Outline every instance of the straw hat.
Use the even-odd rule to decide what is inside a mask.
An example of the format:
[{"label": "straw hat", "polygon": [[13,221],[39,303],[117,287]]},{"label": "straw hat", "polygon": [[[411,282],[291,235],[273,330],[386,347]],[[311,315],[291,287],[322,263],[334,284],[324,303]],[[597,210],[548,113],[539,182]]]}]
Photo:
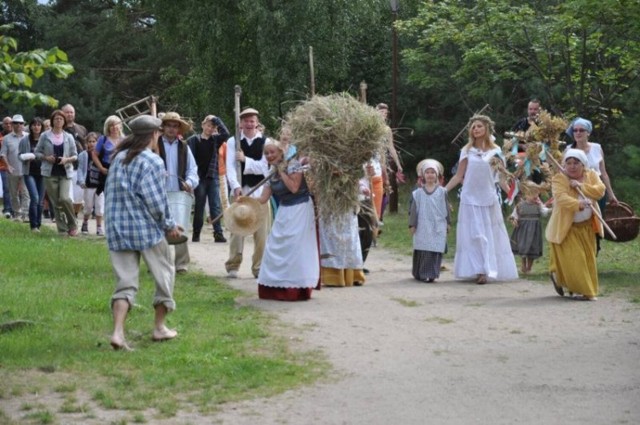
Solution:
[{"label": "straw hat", "polygon": [[180,134],[185,135],[191,131],[191,125],[182,119],[178,113],[174,112],[168,112],[163,115],[161,119],[163,124],[170,121],[177,122],[180,126]]},{"label": "straw hat", "polygon": [[239,117],[242,118],[246,116],[253,116],[251,115],[259,116],[259,112],[256,109],[252,108],[246,108],[240,112]]},{"label": "straw hat", "polygon": [[261,211],[260,202],[254,198],[246,197],[240,197],[224,211],[224,215],[225,225],[231,233],[241,236],[247,236],[256,232],[261,225],[265,218]]}]

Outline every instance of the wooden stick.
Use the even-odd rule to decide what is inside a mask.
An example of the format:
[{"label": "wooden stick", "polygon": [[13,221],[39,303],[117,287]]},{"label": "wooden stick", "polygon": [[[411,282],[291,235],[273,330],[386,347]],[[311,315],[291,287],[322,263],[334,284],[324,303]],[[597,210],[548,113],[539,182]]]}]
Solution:
[{"label": "wooden stick", "polygon": [[[238,84],[234,88],[234,101],[235,123],[235,133],[236,153],[241,152],[241,143],[240,138],[241,134],[240,123],[240,104],[241,88]],[[236,174],[237,180],[242,188],[242,170],[240,161],[236,158]]]},{"label": "wooden stick", "polygon": [[311,97],[315,96],[315,81],[314,64],[313,51],[313,47],[309,45],[309,56],[310,78],[310,91]]},{"label": "wooden stick", "polygon": [[[277,172],[277,170],[274,170],[270,173],[258,183],[253,187],[245,194],[241,196],[247,197],[254,193],[256,190],[262,186],[274,176]],[[224,212],[212,219],[208,220],[208,224],[213,224],[217,222],[223,217],[224,213]]]},{"label": "wooden stick", "polygon": [[[615,234],[602,217],[596,209],[594,205],[590,201],[589,205],[591,209],[594,214],[600,221],[602,223],[604,228],[614,240],[617,240],[617,236]],[[553,156],[550,154],[546,157],[551,159],[554,164],[563,174],[567,176],[566,170],[563,168]],[[585,196],[581,189],[578,187],[574,187],[577,191],[583,198],[588,200],[589,198]]]}]

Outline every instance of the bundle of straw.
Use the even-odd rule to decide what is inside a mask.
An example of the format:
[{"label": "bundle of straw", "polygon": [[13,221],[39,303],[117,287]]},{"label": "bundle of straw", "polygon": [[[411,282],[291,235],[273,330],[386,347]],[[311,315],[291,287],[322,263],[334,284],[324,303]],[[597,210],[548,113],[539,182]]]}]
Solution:
[{"label": "bundle of straw", "polygon": [[286,115],[285,122],[291,128],[293,139],[301,154],[309,157],[311,166],[306,175],[317,201],[319,213],[323,218],[355,211],[359,204],[358,195],[358,180],[364,176],[363,165],[377,154],[383,155],[384,143],[387,127],[381,116],[374,108],[360,102],[346,93],[327,96],[315,96],[299,105]]}]

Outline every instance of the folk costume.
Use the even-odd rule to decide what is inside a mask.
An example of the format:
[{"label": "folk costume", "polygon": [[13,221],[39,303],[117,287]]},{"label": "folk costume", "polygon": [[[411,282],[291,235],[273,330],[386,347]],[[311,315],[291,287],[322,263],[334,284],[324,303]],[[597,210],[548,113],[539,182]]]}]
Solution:
[{"label": "folk costume", "polygon": [[538,203],[528,201],[523,198],[517,205],[512,214],[517,221],[518,225],[513,230],[510,241],[512,252],[516,255],[532,259],[536,259],[541,257],[543,252],[543,235],[541,221],[541,217],[548,215],[550,209]]},{"label": "folk costume", "polygon": [[471,279],[480,274],[486,275],[490,280],[505,281],[519,278],[514,258],[510,248],[509,238],[503,218],[499,201],[496,191],[494,172],[491,167],[490,162],[495,156],[500,154],[500,147],[484,151],[473,147],[461,150],[460,161],[467,159],[467,166],[461,193],[457,227],[455,260],[454,261],[454,276],[459,279]]},{"label": "folk costume", "polygon": [[337,214],[332,217],[319,217],[321,266],[320,279],[323,286],[359,286],[365,284],[365,277],[363,269],[363,261],[358,230],[357,216],[354,211],[341,214]]},{"label": "folk costume", "polygon": [[450,223],[450,210],[446,190],[438,184],[434,190],[430,191],[425,187],[416,189],[412,194],[412,200],[409,219],[409,226],[416,229],[413,238],[413,260],[412,275],[416,280],[432,282],[439,277],[440,273],[443,255],[446,249],[447,239],[447,228]]},{"label": "folk costume", "polygon": [[[554,199],[554,208],[545,232],[546,239],[550,242],[550,255],[549,270],[555,278],[555,283],[562,288],[567,288],[570,292],[591,298],[597,296],[599,287],[596,258],[596,240],[593,233],[604,236],[602,223],[598,221],[590,208],[579,210],[579,192],[570,186],[570,178],[559,172],[552,178],[552,191]],[[594,171],[587,169],[588,165],[586,155],[578,149],[569,149],[565,154],[565,158],[572,157],[578,158],[585,166],[582,183],[580,187],[585,196],[591,200],[596,201],[602,197],[605,191],[605,185]],[[598,214],[600,212],[597,202],[591,202]]]},{"label": "folk costume", "polygon": [[[317,285],[320,271],[315,219],[313,202],[303,176],[299,190],[295,193],[291,192],[280,178],[274,177],[271,181],[265,184],[270,186],[273,195],[277,196],[279,200],[279,205],[273,226],[267,240],[258,277],[258,290],[259,298],[289,301],[306,300],[310,298],[312,290]],[[287,166],[287,174],[301,172],[301,164],[296,160],[290,160]]]},{"label": "folk costume", "polygon": [[[227,178],[231,194],[237,188],[242,188],[243,193],[247,193],[251,188],[259,183],[268,173],[268,165],[263,153],[264,146],[266,139],[259,131],[251,140],[241,133],[240,147],[245,156],[245,161],[241,163],[241,176],[236,175],[236,141],[234,136],[227,140],[226,160]],[[265,245],[271,227],[270,210],[268,204],[261,205],[263,215],[268,217],[253,235],[254,241],[254,250],[252,258],[252,273],[257,279],[261,264]],[[244,236],[236,235],[232,233],[230,239],[230,250],[229,257],[225,264],[226,272],[237,274],[243,259]],[[250,197],[257,198],[261,196],[263,187],[259,187]],[[241,177],[242,184],[238,181]]]}]

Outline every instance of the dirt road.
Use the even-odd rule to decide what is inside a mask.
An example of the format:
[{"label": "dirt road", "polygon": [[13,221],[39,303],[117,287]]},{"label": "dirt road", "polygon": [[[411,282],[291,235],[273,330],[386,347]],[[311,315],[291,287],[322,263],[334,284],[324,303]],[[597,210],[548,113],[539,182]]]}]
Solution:
[{"label": "dirt road", "polygon": [[[322,288],[307,302],[290,303],[258,300],[255,282],[246,259],[238,279],[228,280],[233,287],[248,291],[240,301],[277,314],[310,349],[317,348],[325,352],[336,369],[332,380],[267,399],[258,399],[224,406],[211,422],[226,424],[352,424],[375,425],[400,424],[640,424],[640,306],[618,297],[602,297],[596,302],[579,302],[557,297],[551,285],[522,280],[478,286],[472,283],[455,281],[449,272],[444,273],[437,284],[420,283],[410,278],[411,259],[374,247],[367,263],[372,272],[365,286],[350,288]],[[193,261],[206,273],[223,277],[228,244],[215,244],[209,234],[201,243],[190,246]],[[245,259],[251,258],[252,246],[245,246]]]}]

